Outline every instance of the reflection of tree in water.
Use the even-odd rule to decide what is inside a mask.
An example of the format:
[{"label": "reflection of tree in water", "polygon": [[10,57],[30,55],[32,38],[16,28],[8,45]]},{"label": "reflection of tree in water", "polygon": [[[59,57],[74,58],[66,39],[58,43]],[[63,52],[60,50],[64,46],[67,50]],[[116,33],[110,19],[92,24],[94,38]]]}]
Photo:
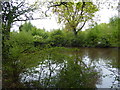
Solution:
[{"label": "reflection of tree in water", "polygon": [[[91,63],[95,63],[99,64],[100,67],[98,68],[104,68],[111,72],[111,74],[109,73],[104,77],[108,76],[106,77],[111,76],[114,78],[114,79],[112,83],[112,86],[110,87],[114,87],[117,81],[118,83],[120,81],[119,78],[118,70],[120,67],[119,66],[120,62],[118,58],[119,55],[118,55],[120,51],[120,49],[116,48],[87,48],[83,49],[80,49],[83,51],[79,53],[82,53],[82,59],[86,59],[83,57],[86,56],[89,61],[93,62]],[[105,65],[102,64],[100,65],[101,62],[104,62]]]},{"label": "reflection of tree in water", "polygon": [[77,54],[77,52],[72,55],[67,54],[63,51],[66,51],[61,49],[52,49],[54,50],[53,52],[51,48],[50,50],[45,50],[43,57],[47,59],[39,63],[38,68],[34,67],[36,68],[31,69],[31,73],[28,74],[28,77],[25,73],[21,81],[25,83],[25,85],[29,85],[28,87],[46,87],[55,87],[62,88],[60,87],[67,88],[77,88],[88,87],[92,88],[95,87],[96,84],[99,77],[97,71],[95,70],[95,66],[89,66],[84,63],[79,56],[79,54]]},{"label": "reflection of tree in water", "polygon": [[65,69],[61,70],[60,77],[57,85],[59,86],[57,87],[69,87],[73,88],[77,87],[78,88],[82,88],[87,87],[85,88],[91,87],[95,87],[98,77],[96,70],[95,72],[95,68],[94,66],[90,66],[88,67],[82,60],[79,56],[77,50],[75,54],[74,52],[74,55],[73,55],[71,60],[68,60],[67,67]]},{"label": "reflection of tree in water", "polygon": [[104,60],[116,60],[117,62],[118,58],[118,49],[114,48],[113,49],[111,48],[87,48],[89,49],[85,48],[87,49],[83,50],[84,56],[86,53],[89,57],[90,58],[93,60],[98,60],[98,58],[100,58]]}]

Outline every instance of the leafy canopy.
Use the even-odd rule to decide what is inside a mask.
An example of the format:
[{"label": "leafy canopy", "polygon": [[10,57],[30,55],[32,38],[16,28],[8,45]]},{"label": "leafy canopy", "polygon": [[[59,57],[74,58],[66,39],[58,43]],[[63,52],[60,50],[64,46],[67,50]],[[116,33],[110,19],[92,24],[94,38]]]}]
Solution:
[{"label": "leafy canopy", "polygon": [[[78,33],[84,26],[86,22],[87,21],[93,18],[91,17],[94,17],[94,14],[97,10],[98,12],[98,9],[96,5],[95,5],[91,2],[76,2],[78,3],[72,2],[66,2],[66,4],[61,5],[53,7],[53,13],[57,14],[58,16],[58,21],[59,23],[63,22],[65,24],[65,28],[68,30],[71,30],[75,32],[76,33]],[[56,2],[56,5],[60,3],[58,2]]]}]

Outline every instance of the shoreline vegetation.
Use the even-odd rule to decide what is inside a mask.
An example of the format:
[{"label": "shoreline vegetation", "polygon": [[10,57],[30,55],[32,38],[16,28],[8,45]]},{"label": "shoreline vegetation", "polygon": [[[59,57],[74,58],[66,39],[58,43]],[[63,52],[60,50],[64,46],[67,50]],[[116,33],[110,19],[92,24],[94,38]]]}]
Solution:
[{"label": "shoreline vegetation", "polygon": [[[117,9],[117,7],[113,7],[114,4],[110,2],[108,6],[106,7],[107,1],[105,5],[105,3],[99,3],[96,5],[92,2],[86,2],[83,0],[80,2],[76,1],[68,2],[64,2],[60,0],[60,2],[54,1],[48,1],[43,2],[43,0],[39,2],[39,0],[35,0],[35,2],[30,4],[28,0],[10,0],[6,1],[0,2],[2,12],[0,14],[1,15],[2,27],[1,29],[2,31],[1,35],[2,39],[2,89],[11,88],[69,88],[97,88],[96,84],[100,82],[102,78],[103,73],[100,72],[102,68],[101,64],[105,63],[107,69],[111,68],[110,71],[114,72],[113,68],[118,70],[117,66],[119,63],[117,55],[119,49],[109,50],[111,49],[89,49],[90,55],[86,49],[82,51],[82,48],[110,48],[116,47],[120,48],[120,43],[119,36],[120,32],[119,27],[120,18],[117,16],[110,18],[109,23],[102,23],[98,24],[96,20],[96,23],[93,18],[95,16],[95,12],[100,11],[98,10],[102,8],[98,6],[104,4],[107,9],[111,8],[111,10]],[[52,14],[57,15],[58,23],[62,23],[63,25],[62,29],[58,29],[50,31],[46,31],[45,29],[40,29],[32,25],[30,21],[33,20],[43,19],[49,17],[53,17]],[[25,21],[25,23],[19,27],[19,31],[11,31],[12,26],[18,21]],[[120,81],[118,75],[113,73],[112,75],[116,75],[113,78],[114,82]],[[89,28],[82,32],[82,30],[87,22],[90,23]],[[100,63],[102,59],[103,63]],[[111,55],[107,57],[106,55]],[[97,65],[99,66],[97,70]],[[112,81],[110,83],[114,84]],[[78,48],[83,47],[80,49]],[[36,14],[37,11],[37,16]],[[106,77],[108,76],[103,76]]]},{"label": "shoreline vegetation", "polygon": [[[62,30],[54,30],[49,32],[44,30],[45,29],[38,29],[29,22],[22,25],[20,27],[19,33],[15,32],[14,31],[9,34],[11,35],[10,37],[15,40],[20,39],[18,40],[19,42],[22,38],[20,37],[23,37],[23,39],[28,37],[31,39],[27,39],[36,47],[40,47],[49,46],[55,47],[53,46],[64,47],[87,47],[108,48],[108,47],[113,48],[120,47],[119,33],[118,26],[118,21],[120,21],[120,18],[116,17],[114,17],[110,19],[110,23],[107,24],[105,23],[93,25],[95,26],[84,31],[79,32],[77,36],[76,37],[72,31]],[[27,40],[26,42],[28,42]]]},{"label": "shoreline vegetation", "polygon": [[[83,48],[120,48],[120,42],[118,36],[118,25],[117,23],[120,19],[120,18],[116,17],[113,18],[112,17],[110,23],[106,24],[107,23],[98,24],[100,25],[96,24],[95,26],[84,31],[79,32],[76,37],[72,31],[62,30],[54,30],[50,32],[46,31],[43,29],[38,29],[29,22],[27,22],[20,26],[19,31],[19,33],[14,31],[10,33],[10,39],[5,41],[4,45],[9,48],[9,53],[5,52],[4,53],[8,56],[3,56],[5,57],[2,63],[3,65],[3,88],[19,88],[23,87],[28,88],[31,84],[34,87],[46,88],[47,87],[62,87],[63,84],[65,88],[66,87],[72,88],[81,87],[95,87],[96,80],[99,78],[98,72],[96,72],[95,67],[90,66],[88,68],[80,58],[78,54],[77,55],[78,48],[82,47]],[[51,74],[42,81],[37,81],[21,83],[21,77],[20,75],[24,73],[29,73],[33,74],[33,71],[30,72],[26,69],[30,68],[34,68],[37,65],[39,65],[39,63],[43,63],[47,64],[50,71],[52,63],[54,63],[62,65],[62,63],[65,63],[64,68],[60,69],[60,73],[55,78],[51,77]],[[66,47],[70,48],[75,47],[72,52],[76,52],[71,58],[69,55],[65,55],[63,50],[69,50],[64,47]],[[75,85],[70,81],[74,81],[74,79],[76,83],[79,79],[79,81],[82,84],[78,83]],[[94,80],[91,79],[91,75],[95,76]],[[94,81],[94,85],[89,84]],[[63,60],[67,60],[68,64]],[[73,72],[75,68],[76,72]],[[67,85],[66,82],[70,82]],[[49,60],[45,62],[44,62],[45,60]],[[77,77],[71,77],[73,76],[71,75],[75,76]],[[40,82],[42,84],[39,86]],[[81,75],[81,77],[77,76]],[[53,82],[49,81],[53,80]],[[64,82],[60,81],[63,80]],[[78,79],[75,78],[78,77]],[[73,85],[72,86],[72,87],[69,86]]]}]

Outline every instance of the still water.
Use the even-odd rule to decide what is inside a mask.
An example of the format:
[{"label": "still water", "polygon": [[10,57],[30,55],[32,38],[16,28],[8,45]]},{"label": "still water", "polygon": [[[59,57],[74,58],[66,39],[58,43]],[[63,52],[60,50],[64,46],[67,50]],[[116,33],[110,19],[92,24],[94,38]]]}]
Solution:
[{"label": "still water", "polygon": [[119,78],[118,71],[119,70],[118,67],[120,61],[118,61],[118,58],[120,50],[116,48],[81,48],[82,54],[83,52],[82,57],[82,59],[88,64],[91,62],[89,61],[93,61],[93,65],[94,64],[98,67],[95,67],[99,70],[100,70],[101,77],[100,77],[101,79],[97,85],[96,83],[96,87],[99,88],[109,88],[113,87],[116,88],[120,88],[118,80],[115,80]]},{"label": "still water", "polygon": [[119,84],[119,80],[120,78],[118,73],[120,68],[119,66],[120,62],[118,59],[120,49],[116,48],[79,48],[76,50],[68,50],[64,49],[60,50],[54,49],[54,52],[48,50],[43,56],[44,58],[41,60],[39,62],[35,67],[29,68],[28,67],[27,72],[21,74],[22,77],[21,82],[28,83],[30,84],[30,87],[67,87],[72,88],[77,87],[77,88],[81,87],[85,87],[104,88],[120,88]]}]

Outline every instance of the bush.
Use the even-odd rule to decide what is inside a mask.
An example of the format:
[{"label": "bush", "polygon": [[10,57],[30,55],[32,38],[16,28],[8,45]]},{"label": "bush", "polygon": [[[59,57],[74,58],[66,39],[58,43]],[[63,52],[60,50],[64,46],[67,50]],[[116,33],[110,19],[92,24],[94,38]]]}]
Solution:
[{"label": "bush", "polygon": [[[3,69],[4,73],[3,71],[4,82],[3,80],[4,84],[7,85],[4,87],[18,87],[13,85],[20,85],[19,78],[20,80],[19,74],[25,69],[26,63],[25,65],[26,61],[27,60],[21,61],[23,60],[19,58],[22,57],[22,54],[29,53],[31,52],[31,48],[32,49],[34,44],[33,43],[33,35],[32,37],[31,33],[23,31],[19,32],[21,33],[11,32],[10,37],[10,38],[5,44],[9,46],[9,51],[8,55],[9,54],[7,59],[5,59],[7,60],[3,62]],[[5,84],[6,82],[8,85]]]},{"label": "bush", "polygon": [[13,59],[16,53],[18,57],[19,55],[19,54],[23,52],[28,51],[32,48],[33,48],[33,44],[34,46],[33,41],[33,35],[32,37],[31,33],[23,31],[19,33],[12,32],[10,36],[10,40],[8,41],[10,48],[9,53],[10,51],[10,57],[13,56]]},{"label": "bush", "polygon": [[53,31],[50,36],[50,41],[49,41],[52,46],[64,46],[65,44],[65,36],[61,30],[55,30],[57,31]]},{"label": "bush", "polygon": [[37,27],[32,26],[32,24],[30,23],[25,23],[20,29],[21,31],[32,32],[30,33],[34,36],[34,40],[35,46],[37,45],[39,46],[40,44],[40,46],[44,44],[49,44],[53,46],[57,46],[74,47],[120,47],[120,42],[118,38],[119,34],[118,27],[118,23],[120,20],[120,18],[116,17],[112,17],[114,18],[111,18],[109,23],[107,25],[106,23],[96,24],[92,27],[88,29],[87,29],[84,31],[79,32],[77,36],[78,37],[74,36],[74,33],[70,31],[62,30],[56,30],[49,32],[44,31],[46,30],[40,29],[35,28]]}]

